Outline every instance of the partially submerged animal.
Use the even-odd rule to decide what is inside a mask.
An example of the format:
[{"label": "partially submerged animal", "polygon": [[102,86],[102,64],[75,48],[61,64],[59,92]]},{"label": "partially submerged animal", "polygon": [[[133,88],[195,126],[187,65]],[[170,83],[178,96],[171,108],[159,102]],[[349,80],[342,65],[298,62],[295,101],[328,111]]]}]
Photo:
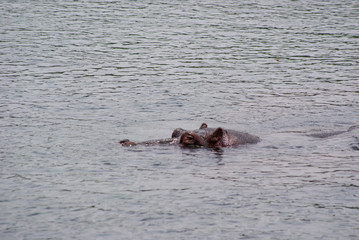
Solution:
[{"label": "partially submerged animal", "polygon": [[178,144],[185,147],[205,147],[209,148],[232,147],[247,144],[252,144],[257,143],[261,140],[259,137],[243,132],[227,129],[221,127],[215,128],[208,128],[208,124],[203,123],[200,128],[192,131],[188,131],[181,128],[178,128],[173,131],[171,138],[147,141],[143,142],[135,143],[127,139],[120,141],[123,146],[146,145],[163,144]]},{"label": "partially submerged animal", "polygon": [[[345,131],[330,131],[320,132],[309,134],[307,134],[307,136],[323,139],[328,138],[346,133],[352,132],[353,130],[358,129],[359,129],[359,125],[355,125],[350,127]],[[359,137],[357,136],[353,136],[355,140],[356,141],[350,144],[350,148],[353,150],[359,150]]]},{"label": "partially submerged animal", "polygon": [[[246,144],[254,144],[259,142],[262,140],[258,137],[247,133],[234,130],[226,129],[221,127],[215,128],[208,128],[208,124],[204,123],[198,129],[190,131],[180,128],[176,128],[172,133],[171,138],[160,139],[156,140],[152,140],[141,142],[136,143],[129,140],[130,139],[125,139],[119,142],[123,146],[148,145],[159,145],[163,144],[170,145],[179,145],[185,147],[203,147],[210,148],[233,147]],[[359,125],[349,127],[347,131],[335,131],[323,132],[308,134],[308,136],[319,138],[326,138],[338,135],[352,131],[359,128]],[[357,143],[358,141],[358,137],[356,143],[351,145],[351,149],[358,150],[359,148]]]},{"label": "partially submerged animal", "polygon": [[310,134],[308,136],[314,137],[317,138],[325,138],[338,135],[341,134],[352,131],[355,129],[359,128],[359,125],[356,125],[352,126],[345,131],[336,131],[322,132]]},{"label": "partially submerged animal", "polygon": [[197,130],[191,131],[186,131],[181,134],[180,138],[179,143],[185,146],[202,146],[210,148],[223,147],[230,147],[247,144],[252,144],[260,142],[260,138],[256,136],[247,133],[234,130],[226,129],[221,127],[215,128],[207,128],[207,124],[202,124],[201,128]]}]

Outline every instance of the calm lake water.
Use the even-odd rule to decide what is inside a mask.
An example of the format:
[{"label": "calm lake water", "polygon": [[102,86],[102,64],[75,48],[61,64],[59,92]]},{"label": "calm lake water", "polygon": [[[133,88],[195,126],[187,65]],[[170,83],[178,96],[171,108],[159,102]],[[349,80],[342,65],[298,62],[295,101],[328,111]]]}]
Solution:
[{"label": "calm lake water", "polygon": [[[99,1],[45,1],[5,0],[0,3],[0,178],[0,239],[15,239],[359,239],[359,129],[326,138],[315,138],[307,135],[312,133],[347,130],[350,126],[359,124],[359,1],[327,1],[229,1],[192,0],[184,1]],[[117,143],[125,138],[137,141],[170,137],[174,128],[197,129],[203,121],[213,128],[219,126],[245,131],[260,136],[262,140],[259,144],[215,151],[206,149],[183,149],[177,146],[141,146],[125,148]]]}]

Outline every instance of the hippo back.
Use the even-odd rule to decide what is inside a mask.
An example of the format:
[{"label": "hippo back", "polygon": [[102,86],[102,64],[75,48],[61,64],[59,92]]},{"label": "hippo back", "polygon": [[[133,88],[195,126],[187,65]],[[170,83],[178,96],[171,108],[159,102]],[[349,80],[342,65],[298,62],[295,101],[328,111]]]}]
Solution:
[{"label": "hippo back", "polygon": [[258,137],[245,132],[242,132],[234,130],[224,130],[224,132],[222,140],[222,145],[225,146],[232,146],[246,144],[254,144],[260,142],[260,138]]}]

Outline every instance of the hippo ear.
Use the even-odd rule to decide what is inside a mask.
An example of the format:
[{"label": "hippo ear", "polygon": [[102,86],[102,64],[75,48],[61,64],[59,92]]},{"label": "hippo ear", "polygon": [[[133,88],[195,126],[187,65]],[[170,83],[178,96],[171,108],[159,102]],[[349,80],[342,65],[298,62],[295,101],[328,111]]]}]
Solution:
[{"label": "hippo ear", "polygon": [[223,129],[220,127],[218,128],[213,132],[212,136],[218,138],[222,138],[223,136]]},{"label": "hippo ear", "polygon": [[215,147],[222,147],[222,142],[223,134],[224,132],[222,128],[217,128],[209,137],[207,143],[208,141],[208,147],[212,148]]}]

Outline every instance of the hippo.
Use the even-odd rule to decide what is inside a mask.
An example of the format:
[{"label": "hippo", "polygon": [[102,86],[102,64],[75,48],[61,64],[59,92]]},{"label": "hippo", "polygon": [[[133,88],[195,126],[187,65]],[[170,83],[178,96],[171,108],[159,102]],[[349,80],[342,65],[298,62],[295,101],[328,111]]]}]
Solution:
[{"label": "hippo", "polygon": [[326,132],[322,132],[310,134],[308,136],[314,137],[317,138],[327,138],[333,136],[334,136],[348,132],[353,131],[355,129],[359,128],[359,125],[355,125],[350,127],[349,126],[348,130],[344,131],[336,131]]},{"label": "hippo", "polygon": [[178,138],[167,138],[165,139],[151,140],[137,143],[133,142],[128,139],[121,140],[119,143],[123,146],[129,147],[127,146],[144,145],[148,145],[146,146],[153,145],[167,144],[169,145],[176,144],[178,142]]},{"label": "hippo", "polygon": [[[355,125],[350,127],[346,130],[342,131],[330,131],[314,133],[310,134],[306,134],[306,135],[311,137],[323,139],[328,138],[334,136],[340,135],[341,134],[348,133],[356,129],[359,129],[359,125]],[[355,140],[355,142],[350,144],[350,148],[353,150],[359,151],[359,137],[355,136],[353,136]]]},{"label": "hippo", "polygon": [[183,135],[181,134],[187,131],[181,128],[176,128],[172,133],[172,134],[171,138],[160,139],[154,140],[150,140],[137,143],[133,142],[128,139],[121,140],[119,143],[123,146],[129,147],[127,146],[143,145],[147,145],[145,146],[152,145],[158,145],[165,144],[170,145],[177,144],[180,136]]},{"label": "hippo", "polygon": [[254,144],[259,142],[261,138],[244,132],[240,132],[235,130],[225,129],[221,127],[215,128],[208,128],[208,124],[204,123],[201,124],[200,128],[192,131],[188,131],[181,128],[176,128],[172,133],[171,138],[157,140],[153,140],[137,143],[135,143],[127,139],[120,141],[121,146],[147,145],[162,144],[178,144],[184,147],[201,147],[214,148],[229,147],[233,147],[246,144]]},{"label": "hippo", "polygon": [[156,145],[165,144],[169,145],[178,144],[179,139],[182,134],[187,131],[181,128],[176,128],[172,133],[171,138],[160,139],[154,140],[150,140],[137,143],[133,142],[128,139],[121,140],[119,143],[123,146],[130,147],[128,146],[143,145],[147,145],[145,146],[152,145]]},{"label": "hippo", "polygon": [[226,129],[221,127],[215,128],[208,128],[206,123],[203,123],[199,130],[189,131],[183,132],[180,138],[179,143],[184,146],[202,146],[210,148],[230,147],[234,147],[239,145],[250,144],[254,144],[260,142],[260,138],[251,134],[234,130]]}]

